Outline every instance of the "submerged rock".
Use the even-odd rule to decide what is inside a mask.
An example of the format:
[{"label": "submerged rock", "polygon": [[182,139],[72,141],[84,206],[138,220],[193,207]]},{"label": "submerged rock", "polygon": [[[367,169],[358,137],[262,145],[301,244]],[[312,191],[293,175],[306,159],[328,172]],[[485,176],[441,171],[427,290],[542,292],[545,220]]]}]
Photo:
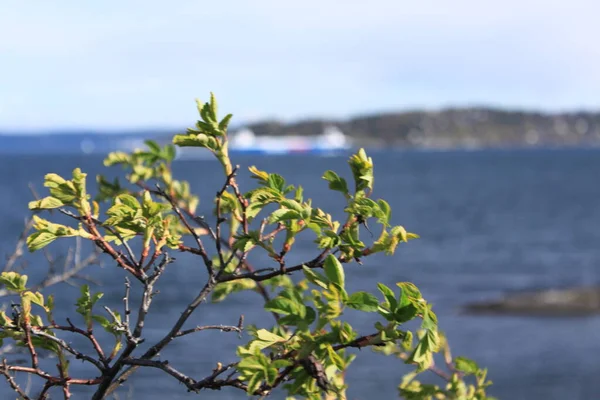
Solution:
[{"label": "submerged rock", "polygon": [[561,316],[580,315],[586,315],[600,313],[600,286],[593,286],[591,287],[579,287],[563,289],[551,289],[507,295],[502,299],[495,301],[478,302],[469,304],[464,307],[464,312],[470,314],[510,314],[533,315]]}]

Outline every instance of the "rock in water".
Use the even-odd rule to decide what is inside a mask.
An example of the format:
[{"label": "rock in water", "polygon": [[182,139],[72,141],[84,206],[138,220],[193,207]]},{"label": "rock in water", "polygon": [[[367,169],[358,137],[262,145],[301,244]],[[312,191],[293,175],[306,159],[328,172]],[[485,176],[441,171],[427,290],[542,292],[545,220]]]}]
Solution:
[{"label": "rock in water", "polygon": [[590,287],[579,287],[563,289],[552,289],[508,295],[501,299],[496,301],[478,302],[469,304],[464,307],[464,312],[468,314],[502,314],[525,315],[564,316],[587,315],[600,313],[600,286],[594,286]]}]

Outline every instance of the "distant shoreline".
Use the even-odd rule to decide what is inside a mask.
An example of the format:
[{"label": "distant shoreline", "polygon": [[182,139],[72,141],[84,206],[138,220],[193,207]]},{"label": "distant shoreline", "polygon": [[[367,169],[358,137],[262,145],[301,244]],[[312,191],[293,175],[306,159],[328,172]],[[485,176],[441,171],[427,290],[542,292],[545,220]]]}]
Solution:
[{"label": "distant shoreline", "polygon": [[[465,108],[436,111],[418,111],[374,114],[342,120],[326,119],[308,119],[290,123],[272,120],[256,122],[239,127],[231,131],[243,128],[252,130],[256,136],[310,136],[319,135],[327,126],[335,126],[351,139],[354,147],[431,149],[436,150],[502,148],[563,147],[600,147],[600,112],[543,113],[539,112],[511,111],[489,108]],[[96,141],[99,137],[138,140],[149,138],[165,143],[175,134],[183,132],[185,128],[125,130],[119,133],[112,129],[106,132],[83,128],[79,130],[26,132],[0,132],[0,151],[4,152],[13,148],[32,145],[35,141],[42,145],[52,145],[58,142],[76,142],[88,139]]]}]

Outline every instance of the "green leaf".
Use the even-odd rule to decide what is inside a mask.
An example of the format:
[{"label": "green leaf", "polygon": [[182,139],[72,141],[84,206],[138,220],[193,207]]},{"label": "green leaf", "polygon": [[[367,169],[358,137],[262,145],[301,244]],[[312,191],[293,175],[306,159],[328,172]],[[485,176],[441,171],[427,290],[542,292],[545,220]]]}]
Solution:
[{"label": "green leaf", "polygon": [[134,210],[141,208],[141,206],[139,202],[134,196],[127,194],[120,194],[116,199],[115,204],[122,204]]},{"label": "green leaf", "polygon": [[31,302],[38,305],[43,308],[46,308],[44,304],[44,299],[43,295],[39,292],[34,293],[30,291],[27,291],[22,294],[22,298],[26,298]]},{"label": "green leaf", "polygon": [[401,289],[400,308],[410,304],[415,304],[423,301],[421,293],[417,287],[413,283],[409,282],[398,282],[396,285]]},{"label": "green leaf", "polygon": [[262,184],[266,184],[269,178],[269,174],[267,172],[259,170],[254,166],[252,166],[248,168],[252,175],[253,175],[252,178],[257,179]]},{"label": "green leaf", "polygon": [[34,251],[43,248],[58,237],[66,237],[79,236],[88,239],[92,238],[93,236],[82,228],[77,230],[68,226],[52,223],[35,215],[33,217],[34,227],[37,231],[32,234],[27,238],[26,243],[30,251]]},{"label": "green leaf", "polygon": [[267,384],[272,385],[274,384],[278,376],[278,371],[277,369],[272,367],[268,367],[266,370],[265,379],[267,383]]},{"label": "green leaf", "polygon": [[309,268],[304,265],[302,266],[304,274],[307,280],[315,285],[322,287],[323,289],[327,289],[329,281],[326,277],[314,270]]},{"label": "green leaf", "polygon": [[30,317],[30,321],[31,325],[35,327],[39,327],[44,325],[43,321],[40,315],[31,315]]},{"label": "green leaf", "polygon": [[51,233],[45,232],[35,232],[28,237],[26,242],[28,248],[30,252],[36,251],[46,246],[56,239],[57,237]]},{"label": "green leaf", "polygon": [[29,202],[28,207],[32,210],[53,209],[65,206],[63,202],[58,199],[51,196],[49,196],[42,199],[34,201]]},{"label": "green leaf", "polygon": [[[6,315],[5,311],[0,311],[0,327],[12,326],[14,321],[9,317]],[[0,333],[0,338],[1,340],[4,334],[5,333]],[[0,346],[1,348],[1,344]]]},{"label": "green leaf", "polygon": [[278,369],[293,365],[293,363],[291,360],[283,359],[279,359],[272,362],[271,366]]},{"label": "green leaf", "polygon": [[[59,345],[53,341],[49,339],[35,336],[31,338],[32,345],[36,348],[42,348],[46,350],[50,351],[56,354],[60,354],[61,353],[61,349]],[[32,318],[34,318],[33,315]]]},{"label": "green leaf", "polygon": [[293,210],[299,213],[299,214],[303,214],[305,211],[307,207],[302,205],[298,201],[290,199],[285,199],[280,202],[281,206],[291,210]]},{"label": "green leaf", "polygon": [[54,296],[52,295],[48,295],[47,298],[46,306],[47,310],[52,311],[54,308]]},{"label": "green leaf", "polygon": [[345,287],[345,276],[343,266],[335,256],[330,254],[327,257],[324,263],[325,274],[330,281],[342,289]]},{"label": "green leaf", "polygon": [[44,186],[50,188],[56,188],[67,183],[67,181],[59,175],[54,173],[50,173],[45,175],[45,179]]},{"label": "green leaf", "polygon": [[[261,329],[256,331],[256,335],[257,339],[251,342],[251,348],[256,349],[263,349],[271,346],[277,343],[282,343],[287,341],[287,339],[271,332],[265,329]],[[263,360],[263,367],[267,360]]]},{"label": "green leaf", "polygon": [[288,315],[295,314],[300,310],[300,305],[290,299],[279,296],[269,301],[265,305],[265,310],[277,313],[278,314]]},{"label": "green leaf", "polygon": [[467,374],[476,374],[479,369],[479,368],[476,362],[472,360],[465,357],[457,357],[453,359],[455,364],[456,369],[463,372]]},{"label": "green leaf", "polygon": [[210,96],[210,114],[211,118],[213,121],[217,121],[218,111],[218,106],[215,95],[211,91]]},{"label": "green leaf", "polygon": [[65,204],[70,204],[77,198],[78,194],[73,181],[68,181],[56,174],[50,173],[45,176],[44,186],[49,188],[50,193],[52,197],[56,198]]},{"label": "green leaf", "polygon": [[371,158],[367,156],[365,150],[361,148],[357,153],[350,157],[348,162],[352,171],[354,178],[357,192],[367,189],[369,193],[372,192],[373,186],[373,163]]},{"label": "green leaf", "polygon": [[273,173],[272,173],[268,176],[266,184],[270,188],[276,190],[279,192],[284,192],[285,188],[285,180],[281,175]]},{"label": "green leaf", "polygon": [[403,336],[401,344],[402,346],[405,350],[410,350],[408,349],[412,348],[413,342],[413,333],[410,331],[406,331]]},{"label": "green leaf", "polygon": [[378,283],[377,285],[379,290],[384,296],[388,303],[389,303],[391,310],[393,310],[397,307],[397,303],[395,294],[392,289],[391,289],[382,283]]},{"label": "green leaf", "polygon": [[343,371],[345,370],[346,364],[341,356],[333,349],[331,345],[327,345],[327,352],[330,359],[339,371]]},{"label": "green leaf", "polygon": [[296,189],[294,197],[295,201],[299,202],[299,203],[303,202],[303,188],[302,186],[298,186]]},{"label": "green leaf", "polygon": [[4,284],[7,290],[15,292],[21,292],[26,290],[27,275],[22,275],[18,273],[13,271],[3,272],[0,276],[0,283]]},{"label": "green leaf", "polygon": [[249,394],[253,394],[260,386],[262,382],[263,377],[263,373],[257,373],[250,378],[247,385],[247,390]]},{"label": "green leaf", "polygon": [[269,217],[268,220],[269,223],[273,223],[292,220],[302,219],[302,215],[297,211],[283,208],[274,211]]},{"label": "green leaf", "polygon": [[103,293],[99,292],[96,292],[91,298],[92,304],[95,304],[99,299],[103,297]]},{"label": "green leaf", "polygon": [[170,162],[174,160],[176,156],[176,151],[174,146],[169,144],[167,144],[163,149],[163,158],[168,162]]},{"label": "green leaf", "polygon": [[262,341],[275,343],[278,342],[285,342],[287,339],[269,331],[265,329],[261,329],[255,332],[258,339]]},{"label": "green leaf", "polygon": [[415,285],[409,282],[400,282],[396,284],[401,289],[398,306],[394,313],[395,320],[399,323],[403,323],[413,319],[420,311],[424,314],[424,322],[427,317],[426,303],[422,298],[420,291]]},{"label": "green leaf", "polygon": [[148,148],[149,148],[152,153],[158,154],[161,152],[161,148],[160,147],[155,141],[151,140],[145,140],[144,142]]},{"label": "green leaf", "polygon": [[257,357],[251,356],[243,358],[238,364],[237,367],[238,370],[243,371],[262,371],[264,367]]},{"label": "green leaf", "polygon": [[104,294],[99,292],[92,295],[91,294],[88,284],[83,284],[80,289],[81,295],[78,299],[76,303],[77,307],[76,311],[83,316],[88,326],[88,329],[91,329],[92,317],[92,309],[95,304]]},{"label": "green leaf", "polygon": [[296,287],[292,286],[280,292],[278,296],[266,303],[265,308],[271,311],[286,315],[294,315],[301,319],[303,319],[306,315],[306,307],[300,290]]},{"label": "green leaf", "polygon": [[248,278],[244,279],[240,279],[233,281],[220,283],[213,291],[211,297],[211,301],[216,303],[224,300],[229,294],[246,290],[250,290],[255,289],[257,285],[255,281],[251,279]]},{"label": "green leaf", "polygon": [[148,180],[152,178],[154,174],[154,168],[146,166],[142,164],[137,164],[133,166],[133,173],[128,176],[129,182],[134,184],[140,181],[144,181]]},{"label": "green leaf", "polygon": [[334,171],[329,170],[324,173],[322,178],[329,182],[329,189],[341,192],[346,195],[350,193],[345,179],[338,176]]},{"label": "green leaf", "polygon": [[98,201],[103,201],[115,198],[117,196],[122,193],[128,191],[120,185],[118,178],[114,178],[113,182],[109,182],[105,177],[101,175],[97,175],[96,179],[98,184],[98,190],[99,192],[95,199]]},{"label": "green leaf", "polygon": [[397,226],[391,229],[391,235],[396,237],[400,239],[405,242],[409,241],[408,240],[408,234],[405,228],[401,226]]},{"label": "green leaf", "polygon": [[247,234],[240,235],[235,237],[236,240],[233,245],[233,250],[238,250],[243,252],[247,252],[255,246],[260,244],[259,238],[260,232],[252,231]]},{"label": "green leaf", "polygon": [[418,313],[418,309],[412,304],[410,304],[405,306],[397,308],[393,314],[393,318],[397,323],[401,324],[409,321],[415,318]]},{"label": "green leaf", "polygon": [[369,312],[375,312],[378,310],[379,304],[378,298],[368,292],[360,291],[352,294],[348,299],[345,304],[349,307],[360,311]]},{"label": "green leaf", "polygon": [[115,329],[117,328],[113,322],[112,322],[107,318],[101,315],[92,315],[92,319],[98,323],[99,323],[106,332],[115,335],[120,335],[120,333]]},{"label": "green leaf", "polygon": [[431,366],[433,362],[433,352],[437,351],[438,343],[438,339],[437,332],[433,331],[426,331],[409,357],[407,358],[406,363],[412,363],[417,364],[419,372],[425,370]]},{"label": "green leaf", "polygon": [[73,179],[72,178],[73,185],[75,189],[77,200],[75,203],[75,205],[82,215],[86,215],[90,213],[91,209],[88,200],[89,196],[86,189],[86,180],[87,174],[82,172],[80,168],[75,168],[72,173]]},{"label": "green leaf", "polygon": [[219,124],[219,128],[224,134],[225,132],[226,134],[231,118],[232,120],[233,114],[228,114],[223,118]]},{"label": "green leaf", "polygon": [[391,218],[391,208],[387,202],[385,200],[379,199],[377,202],[382,213],[382,215],[378,220],[379,222],[385,226],[389,226],[389,225]]},{"label": "green leaf", "polygon": [[352,224],[348,229],[341,231],[340,237],[345,243],[349,245],[356,250],[361,249],[366,245],[362,242],[359,237],[359,231],[358,224]]},{"label": "green leaf", "polygon": [[128,154],[123,152],[117,151],[119,152],[113,152],[108,154],[107,158],[103,162],[106,167],[112,166],[118,164],[127,164],[131,162],[131,156]]},{"label": "green leaf", "polygon": [[208,149],[212,151],[217,151],[220,147],[220,143],[213,137],[207,135],[203,133],[195,133],[192,131],[192,133],[175,135],[173,139],[173,144],[182,147],[203,147]]},{"label": "green leaf", "polygon": [[423,300],[423,306],[421,310],[422,314],[422,326],[421,324],[422,329],[433,330],[437,331],[438,327],[437,322],[437,317],[431,309],[431,305],[427,304]]},{"label": "green leaf", "polygon": [[110,333],[109,329],[111,322],[105,316],[101,315],[92,315],[93,320],[100,324],[101,327],[105,329],[104,330]]}]

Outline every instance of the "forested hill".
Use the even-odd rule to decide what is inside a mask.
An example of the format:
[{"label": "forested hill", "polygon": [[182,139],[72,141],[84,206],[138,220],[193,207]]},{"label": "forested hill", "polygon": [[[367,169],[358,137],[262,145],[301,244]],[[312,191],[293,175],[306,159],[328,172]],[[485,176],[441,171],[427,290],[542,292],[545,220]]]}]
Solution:
[{"label": "forested hill", "polygon": [[[328,120],[324,119],[304,120],[287,124],[276,121],[262,121],[245,126],[258,135],[318,135],[328,126],[335,126],[352,138],[355,146],[378,147],[453,148],[533,147],[538,146],[552,147],[571,146],[600,146],[600,113],[583,112],[554,114],[503,110],[483,108],[449,109],[436,112],[421,111],[373,114],[344,120]],[[21,152],[35,153],[51,151],[78,152],[93,143],[95,151],[113,151],[117,142],[142,143],[142,139],[151,138],[163,143],[169,141],[173,134],[185,132],[185,127],[175,127],[170,130],[150,131],[146,130],[114,132],[104,135],[102,131],[87,132],[75,130],[68,132],[13,133],[0,131],[0,153]],[[239,125],[231,130],[240,129]]]},{"label": "forested hill", "polygon": [[501,147],[583,145],[593,145],[600,144],[600,112],[596,113],[585,112],[552,114],[479,108],[471,109],[449,109],[437,112],[416,111],[368,115],[340,121],[330,120],[307,120],[289,124],[272,121],[260,122],[247,126],[258,135],[310,135],[322,131],[326,125],[335,125],[359,143],[363,144],[409,147],[440,148],[457,147]]}]

